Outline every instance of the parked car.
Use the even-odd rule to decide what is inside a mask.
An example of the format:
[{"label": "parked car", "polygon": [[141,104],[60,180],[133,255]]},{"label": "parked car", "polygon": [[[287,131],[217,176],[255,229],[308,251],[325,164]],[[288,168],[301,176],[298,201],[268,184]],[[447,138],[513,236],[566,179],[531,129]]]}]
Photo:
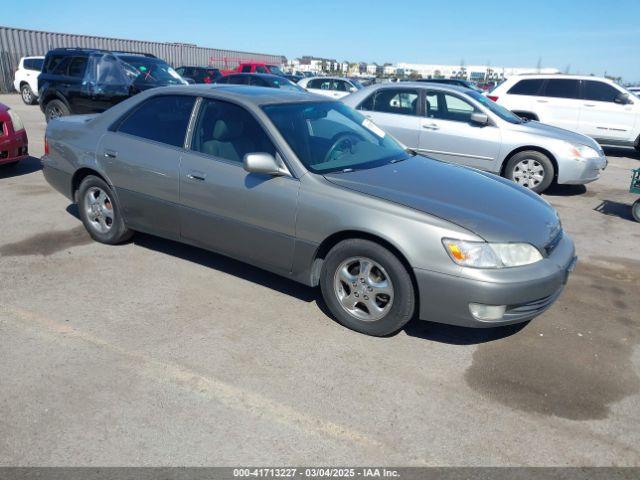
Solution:
[{"label": "parked car", "polygon": [[399,84],[386,84],[370,87],[343,99],[344,103],[359,110],[380,127],[412,149],[441,160],[466,165],[501,175],[538,193],[544,191],[554,180],[560,184],[583,184],[597,180],[608,163],[601,147],[589,137],[540,123],[525,120],[473,90],[450,85],[406,82]]},{"label": "parked car", "polygon": [[602,145],[626,146],[640,148],[640,101],[623,88],[609,79],[590,76],[564,75],[522,75],[509,78],[489,93],[488,97],[521,116],[584,134],[596,139]]},{"label": "parked car", "polygon": [[640,87],[628,87],[627,90],[632,93],[637,97],[640,97]]},{"label": "parked car", "polygon": [[22,121],[18,114],[5,105],[0,102],[0,165],[5,166],[15,166],[20,161],[28,157],[28,140],[26,131]]},{"label": "parked car", "polygon": [[187,81],[192,80],[192,83],[199,84],[209,84],[214,82],[218,78],[222,76],[222,74],[219,69],[215,68],[205,67],[182,66],[175,69],[178,74]]},{"label": "parked car", "polygon": [[177,72],[164,61],[148,54],[76,48],[60,48],[49,51],[45,58],[42,72],[38,78],[40,106],[45,115],[47,122],[53,118],[74,114],[84,114],[100,112],[141,91],[160,86],[188,84]]},{"label": "parked car", "polygon": [[283,77],[287,76],[277,65],[269,64],[262,62],[242,62],[235,69],[231,70],[224,70],[220,72],[224,75],[228,75],[236,73],[248,73],[271,74]]},{"label": "parked car", "polygon": [[269,88],[226,87],[205,89],[194,87],[156,88],[132,97],[100,115],[84,117],[83,122],[64,117],[46,126],[46,153],[42,159],[45,178],[56,189],[78,204],[80,216],[90,235],[96,240],[111,245],[127,240],[138,230],[202,247],[250,263],[310,286],[320,286],[326,305],[339,322],[352,329],[372,335],[388,335],[403,327],[413,317],[478,328],[528,321],[541,313],[558,298],[576,261],[572,240],[562,230],[556,210],[537,195],[522,187],[488,173],[419,156],[405,148],[357,112],[342,103],[301,92]]},{"label": "parked car", "polygon": [[41,71],[44,59],[42,56],[33,56],[31,57],[25,57],[21,58],[17,69],[14,76],[14,87],[16,91],[20,92],[23,102],[28,105],[32,105],[38,102],[38,76]]},{"label": "parked car", "polygon": [[461,79],[443,78],[433,78],[429,79],[419,79],[415,81],[422,82],[435,83],[453,85],[474,90],[482,93],[482,89],[481,89],[471,82],[466,80]]},{"label": "parked car", "polygon": [[341,98],[359,90],[359,89],[364,88],[358,83],[349,79],[340,77],[312,77],[303,79],[297,84],[301,87],[312,93],[335,98]]},{"label": "parked car", "polygon": [[228,84],[235,85],[244,85],[283,89],[288,90],[304,92],[303,88],[283,77],[269,74],[245,73],[239,73],[220,77],[216,79],[215,84],[224,85]]}]

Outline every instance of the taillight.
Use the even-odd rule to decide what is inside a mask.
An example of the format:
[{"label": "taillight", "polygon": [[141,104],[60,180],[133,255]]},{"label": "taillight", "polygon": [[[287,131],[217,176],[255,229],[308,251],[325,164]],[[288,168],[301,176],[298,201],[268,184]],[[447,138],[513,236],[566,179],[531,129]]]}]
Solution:
[{"label": "taillight", "polygon": [[499,97],[497,96],[487,95],[487,97],[491,100],[495,102],[497,101]]},{"label": "taillight", "polygon": [[44,142],[44,154],[47,155],[49,154],[49,148],[48,141],[45,135]]}]

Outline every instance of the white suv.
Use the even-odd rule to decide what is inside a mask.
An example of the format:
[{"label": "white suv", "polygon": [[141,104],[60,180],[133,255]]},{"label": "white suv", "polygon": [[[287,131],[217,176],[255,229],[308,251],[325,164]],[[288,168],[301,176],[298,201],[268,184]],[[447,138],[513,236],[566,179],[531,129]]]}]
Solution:
[{"label": "white suv", "polygon": [[25,104],[30,105],[37,103],[38,97],[38,77],[41,71],[45,57],[39,56],[34,56],[32,57],[25,57],[21,58],[19,65],[14,77],[14,87],[20,94]]},{"label": "white suv", "polygon": [[640,99],[630,94],[627,90],[608,79],[590,76],[562,75],[522,75],[510,77],[491,91],[487,96],[520,116],[584,134],[594,138],[602,145],[633,146],[640,150]]}]

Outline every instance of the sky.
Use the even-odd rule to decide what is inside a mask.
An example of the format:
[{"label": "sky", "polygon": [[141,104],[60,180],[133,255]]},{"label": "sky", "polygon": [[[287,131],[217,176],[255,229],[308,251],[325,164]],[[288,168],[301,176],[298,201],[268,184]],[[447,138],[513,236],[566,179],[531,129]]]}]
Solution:
[{"label": "sky", "polygon": [[520,67],[553,67],[575,73],[621,76],[625,82],[640,82],[640,0],[474,0],[403,0],[389,1],[335,0],[312,1],[300,0],[208,0],[181,1],[171,0],[102,0],[98,2],[70,0],[29,0],[27,8],[3,8],[0,14],[0,25],[41,30],[143,40],[194,43],[200,46],[284,55],[288,58],[310,55],[350,61],[443,64],[489,64],[493,66]]}]

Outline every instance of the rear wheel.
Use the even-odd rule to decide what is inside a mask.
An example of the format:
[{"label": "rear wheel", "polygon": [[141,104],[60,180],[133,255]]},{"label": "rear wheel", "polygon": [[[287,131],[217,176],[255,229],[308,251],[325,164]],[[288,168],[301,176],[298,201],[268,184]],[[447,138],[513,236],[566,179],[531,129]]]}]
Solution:
[{"label": "rear wheel", "polygon": [[632,206],[632,214],[634,219],[638,222],[640,222],[640,199],[637,199]]},{"label": "rear wheel", "polygon": [[45,118],[47,123],[52,119],[64,116],[70,115],[70,111],[66,104],[60,100],[55,99],[48,102],[45,107]]},{"label": "rear wheel", "polygon": [[549,158],[545,154],[532,150],[520,152],[514,155],[507,164],[505,171],[505,177],[537,193],[541,193],[549,187],[553,180],[555,173],[553,164]]},{"label": "rear wheel", "polygon": [[37,100],[36,97],[30,87],[27,83],[24,83],[21,87],[20,91],[23,102],[27,105],[31,105],[35,104]]},{"label": "rear wheel", "polygon": [[77,195],[79,211],[82,222],[92,238],[99,242],[109,244],[118,244],[130,239],[133,233],[125,224],[111,188],[105,181],[98,177],[89,174],[81,183],[78,189]]},{"label": "rear wheel", "polygon": [[328,254],[323,265],[320,282],[323,298],[334,317],[343,325],[358,332],[375,336],[383,336],[391,334],[402,328],[413,317],[415,310],[415,293],[412,280],[404,266],[394,254],[380,245],[371,241],[360,239],[351,239],[338,243]]}]

